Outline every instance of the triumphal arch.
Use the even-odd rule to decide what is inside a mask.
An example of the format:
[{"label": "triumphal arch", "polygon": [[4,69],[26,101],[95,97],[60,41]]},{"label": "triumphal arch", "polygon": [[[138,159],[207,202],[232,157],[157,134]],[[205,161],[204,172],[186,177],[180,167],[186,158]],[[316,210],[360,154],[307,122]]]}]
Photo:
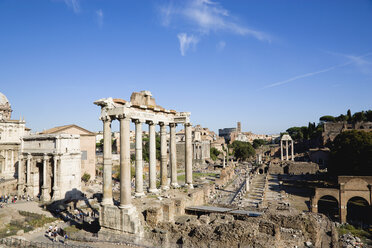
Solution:
[{"label": "triumphal arch", "polygon": [[[130,143],[130,122],[135,122],[135,196],[140,197],[145,194],[143,186],[142,135],[142,124],[148,124],[149,136],[149,188],[146,190],[151,193],[155,193],[159,191],[156,186],[156,140],[155,131],[156,125],[160,126],[161,159],[160,164],[160,190],[167,190],[171,187],[178,187],[177,177],[176,136],[176,128],[177,124],[183,124],[185,128],[185,186],[193,188],[192,175],[192,133],[189,112],[177,112],[174,110],[167,110],[156,104],[151,92],[147,91],[133,92],[129,102],[122,99],[104,98],[96,101],[93,103],[101,107],[101,114],[100,118],[103,122],[104,149],[103,154],[104,165],[103,166],[103,197],[101,206],[100,221],[101,227],[107,228],[129,233],[142,234],[142,229],[136,208],[131,204]],[[120,203],[118,207],[114,205],[112,195],[112,167],[111,134],[111,122],[117,119],[120,123]],[[170,158],[170,185],[168,185],[167,156],[167,126],[169,126],[170,132],[169,146]]]}]

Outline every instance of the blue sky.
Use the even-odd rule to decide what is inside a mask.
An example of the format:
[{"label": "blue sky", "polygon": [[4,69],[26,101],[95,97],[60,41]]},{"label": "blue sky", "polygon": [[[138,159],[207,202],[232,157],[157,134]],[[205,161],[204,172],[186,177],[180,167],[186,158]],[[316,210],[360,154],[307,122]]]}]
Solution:
[{"label": "blue sky", "polygon": [[8,97],[12,105],[14,119],[24,116],[28,127],[38,131],[60,125],[75,123],[93,131],[99,131],[103,126],[98,119],[101,110],[92,103],[98,99],[108,97],[129,99],[132,91],[150,90],[159,105],[169,109],[191,112],[192,123],[204,126],[216,131],[220,128],[235,126],[237,121],[241,121],[243,130],[258,133],[278,133],[292,126],[307,125],[308,121],[317,122],[321,115],[338,115],[350,108],[352,112],[372,109],[372,1],[278,0],[233,0],[217,1],[207,0],[173,1],[127,0],[0,0],[0,91]]}]

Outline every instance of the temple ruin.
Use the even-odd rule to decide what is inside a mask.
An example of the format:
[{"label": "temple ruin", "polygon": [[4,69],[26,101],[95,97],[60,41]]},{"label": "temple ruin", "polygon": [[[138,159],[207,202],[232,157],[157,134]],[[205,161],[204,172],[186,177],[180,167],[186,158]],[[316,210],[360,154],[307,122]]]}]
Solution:
[{"label": "temple ruin", "polygon": [[[178,187],[177,176],[176,128],[177,124],[183,124],[185,128],[185,186],[193,189],[192,174],[192,138],[190,118],[190,113],[186,112],[177,112],[174,110],[167,110],[156,104],[150,91],[133,92],[129,102],[122,99],[104,98],[96,101],[93,103],[101,107],[101,114],[100,118],[103,123],[103,137],[104,141],[103,154],[103,196],[100,213],[100,221],[101,227],[129,233],[141,235],[143,232],[138,216],[138,212],[131,202],[130,147],[130,123],[132,120],[135,124],[135,197],[142,197],[145,193],[143,187],[142,135],[142,124],[148,124],[149,130],[149,188],[146,190],[150,193],[157,193],[159,190],[156,186],[156,153],[155,130],[156,124],[160,126],[161,153],[160,172],[160,190],[167,190],[171,187]],[[112,191],[112,163],[111,140],[111,122],[118,119],[120,123],[120,202],[119,206],[115,206],[113,202]],[[168,125],[170,132],[170,142],[169,146],[170,156],[170,185],[168,184],[167,157],[167,146],[166,131]]]}]

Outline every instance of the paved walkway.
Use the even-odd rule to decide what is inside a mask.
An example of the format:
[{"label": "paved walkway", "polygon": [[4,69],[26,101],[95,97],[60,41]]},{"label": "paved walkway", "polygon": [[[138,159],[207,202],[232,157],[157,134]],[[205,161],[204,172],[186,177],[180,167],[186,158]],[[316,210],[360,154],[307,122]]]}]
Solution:
[{"label": "paved walkway", "polygon": [[53,217],[51,213],[45,210],[43,210],[40,206],[39,208],[39,203],[32,201],[18,201],[15,203],[8,203],[5,208],[11,208],[20,211],[25,211],[44,215],[48,217]]},{"label": "paved walkway", "polygon": [[245,198],[241,200],[241,205],[245,207],[258,207],[258,205],[262,203],[264,198],[265,190],[266,175],[262,174],[258,174],[253,177],[252,182],[250,185],[250,188]]}]

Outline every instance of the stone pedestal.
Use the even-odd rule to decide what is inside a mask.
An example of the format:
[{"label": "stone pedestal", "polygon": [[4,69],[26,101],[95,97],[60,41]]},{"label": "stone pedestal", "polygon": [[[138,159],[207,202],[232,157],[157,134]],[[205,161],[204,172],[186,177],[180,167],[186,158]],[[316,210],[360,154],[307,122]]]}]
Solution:
[{"label": "stone pedestal", "polygon": [[50,194],[48,190],[48,187],[44,187],[43,185],[42,189],[42,193],[40,197],[40,200],[46,202],[46,201],[50,201],[51,197],[50,198]]},{"label": "stone pedestal", "polygon": [[100,210],[100,223],[101,227],[118,231],[126,233],[134,234],[142,238],[144,234],[143,228],[141,224],[137,210],[134,205],[127,205],[124,207],[119,207],[112,205],[101,205]]}]

